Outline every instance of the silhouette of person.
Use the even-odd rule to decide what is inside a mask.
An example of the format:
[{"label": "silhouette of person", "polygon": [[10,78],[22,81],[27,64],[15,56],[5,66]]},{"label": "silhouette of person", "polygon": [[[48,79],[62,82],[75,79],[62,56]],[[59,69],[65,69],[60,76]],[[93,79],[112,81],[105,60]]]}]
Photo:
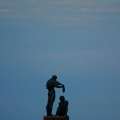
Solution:
[{"label": "silhouette of person", "polygon": [[67,118],[68,106],[68,101],[64,99],[66,98],[64,96],[60,96],[59,100],[60,99],[59,105],[57,109],[56,114],[58,116],[66,116]]},{"label": "silhouette of person", "polygon": [[47,116],[52,116],[52,112],[53,104],[55,100],[55,88],[62,88],[62,91],[65,92],[65,88],[63,84],[57,81],[57,77],[58,76],[54,75],[47,81],[46,86],[47,90],[48,88],[48,100],[46,108],[47,114]]}]

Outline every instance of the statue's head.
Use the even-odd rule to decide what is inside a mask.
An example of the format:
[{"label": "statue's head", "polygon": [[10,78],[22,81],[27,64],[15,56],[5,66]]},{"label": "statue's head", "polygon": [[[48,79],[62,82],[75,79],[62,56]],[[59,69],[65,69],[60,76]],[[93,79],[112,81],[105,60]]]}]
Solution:
[{"label": "statue's head", "polygon": [[53,74],[52,79],[56,80],[58,78],[56,77],[58,76],[54,75]]},{"label": "statue's head", "polygon": [[59,100],[60,98],[60,101],[65,101],[65,97],[64,96],[60,96]]}]

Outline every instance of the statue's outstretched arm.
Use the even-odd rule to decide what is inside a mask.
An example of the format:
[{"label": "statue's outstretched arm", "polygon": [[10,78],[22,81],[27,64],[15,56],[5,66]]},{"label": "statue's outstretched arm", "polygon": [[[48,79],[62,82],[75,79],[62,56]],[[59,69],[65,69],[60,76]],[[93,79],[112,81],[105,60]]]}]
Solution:
[{"label": "statue's outstretched arm", "polygon": [[62,91],[65,92],[65,88],[64,84],[57,82],[56,83],[56,88],[62,88]]}]

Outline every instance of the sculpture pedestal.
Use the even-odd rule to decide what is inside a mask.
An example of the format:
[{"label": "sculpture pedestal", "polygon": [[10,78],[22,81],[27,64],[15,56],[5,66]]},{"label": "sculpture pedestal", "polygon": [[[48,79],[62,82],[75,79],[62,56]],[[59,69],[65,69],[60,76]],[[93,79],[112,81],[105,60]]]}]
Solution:
[{"label": "sculpture pedestal", "polygon": [[44,120],[69,120],[69,116],[44,116]]}]

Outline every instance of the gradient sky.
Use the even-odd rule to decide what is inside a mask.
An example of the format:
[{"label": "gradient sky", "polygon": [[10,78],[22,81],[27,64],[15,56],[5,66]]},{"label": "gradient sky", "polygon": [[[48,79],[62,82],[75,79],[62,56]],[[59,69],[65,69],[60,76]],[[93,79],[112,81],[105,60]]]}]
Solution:
[{"label": "gradient sky", "polygon": [[[120,120],[120,79],[120,28],[120,0],[43,0],[0,0],[0,120],[42,120],[45,113],[45,107],[47,100],[47,91],[45,88],[45,84],[52,74],[57,74],[60,81],[66,85],[66,91],[65,95],[69,102],[69,110],[70,120]],[[62,95],[61,90],[56,90],[57,96],[54,106],[54,113],[57,106],[59,96]]]}]

